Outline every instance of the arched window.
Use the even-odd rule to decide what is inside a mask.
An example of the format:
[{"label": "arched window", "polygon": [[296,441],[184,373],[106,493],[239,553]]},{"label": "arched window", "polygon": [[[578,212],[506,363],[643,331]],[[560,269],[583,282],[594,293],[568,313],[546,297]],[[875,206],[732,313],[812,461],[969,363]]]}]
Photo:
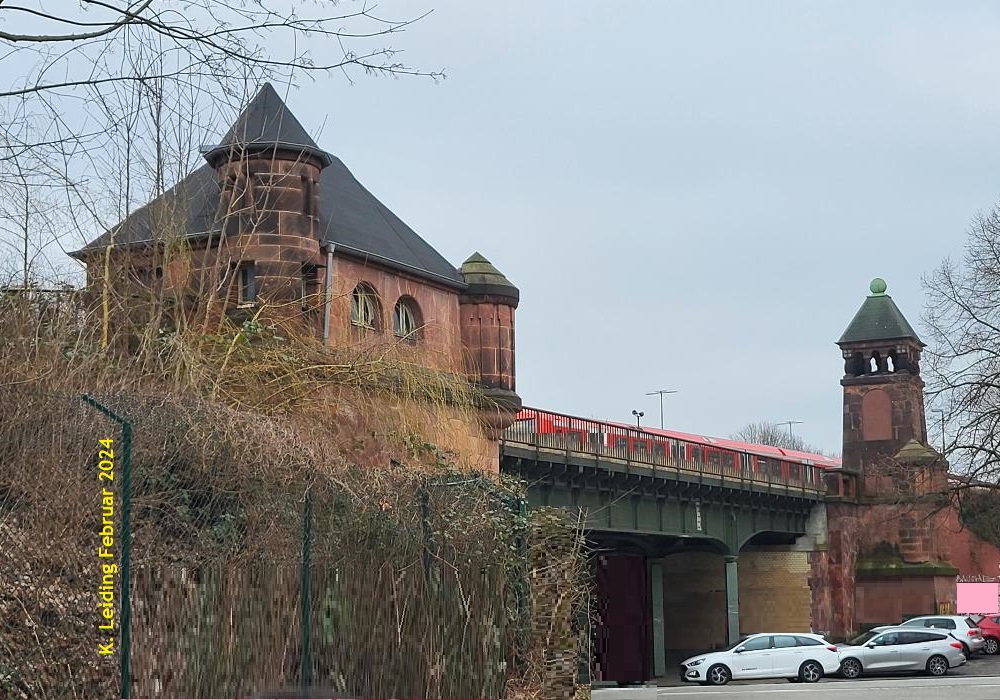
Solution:
[{"label": "arched window", "polygon": [[413,298],[404,296],[397,301],[393,313],[393,331],[396,337],[415,342],[419,337],[420,329],[422,324],[418,306]]},{"label": "arched window", "polygon": [[374,289],[365,283],[361,283],[355,287],[352,293],[351,304],[351,325],[363,328],[377,330],[381,328],[380,315],[380,306],[377,294]]}]

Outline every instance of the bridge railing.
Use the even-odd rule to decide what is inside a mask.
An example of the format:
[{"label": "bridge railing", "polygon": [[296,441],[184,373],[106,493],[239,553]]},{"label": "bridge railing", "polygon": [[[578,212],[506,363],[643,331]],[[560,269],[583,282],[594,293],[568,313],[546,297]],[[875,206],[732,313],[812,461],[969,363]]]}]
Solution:
[{"label": "bridge railing", "polygon": [[775,485],[786,485],[812,491],[821,491],[823,487],[821,469],[817,466],[789,460],[783,463],[772,459],[733,451],[708,444],[680,440],[641,429],[534,409],[524,408],[512,425],[504,431],[503,440],[508,443],[589,455],[620,462],[689,473],[703,474]]}]

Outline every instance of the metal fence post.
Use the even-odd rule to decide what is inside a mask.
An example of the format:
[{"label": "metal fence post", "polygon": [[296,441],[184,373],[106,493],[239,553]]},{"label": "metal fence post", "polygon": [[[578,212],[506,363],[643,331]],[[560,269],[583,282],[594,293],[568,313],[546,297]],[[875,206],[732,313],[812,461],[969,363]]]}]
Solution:
[{"label": "metal fence post", "polygon": [[429,588],[433,591],[437,591],[437,579],[435,572],[434,555],[436,555],[436,545],[434,540],[430,506],[430,497],[427,478],[423,477],[419,493],[419,504],[421,512],[422,528],[424,541],[423,554],[423,562],[425,575]]},{"label": "metal fence post", "polygon": [[303,510],[303,528],[301,578],[301,654],[300,679],[303,691],[307,697],[312,697],[311,635],[312,622],[311,597],[311,567],[312,529],[312,505],[311,490],[307,490]]},{"label": "metal fence post", "polygon": [[121,647],[120,652],[121,674],[121,698],[126,699],[130,698],[130,644],[131,542],[130,522],[131,514],[131,460],[133,432],[131,422],[111,410],[85,393],[81,398],[86,403],[119,424],[122,431],[123,454],[122,477],[122,539],[121,552],[122,574],[121,623]]}]

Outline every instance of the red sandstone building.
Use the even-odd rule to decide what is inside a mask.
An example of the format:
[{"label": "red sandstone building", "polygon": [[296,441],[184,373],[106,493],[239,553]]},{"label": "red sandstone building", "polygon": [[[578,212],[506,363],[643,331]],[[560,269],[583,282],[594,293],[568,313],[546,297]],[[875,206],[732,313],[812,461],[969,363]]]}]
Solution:
[{"label": "red sandstone building", "polygon": [[498,469],[496,437],[521,406],[515,390],[514,313],[519,301],[519,290],[477,252],[457,269],[358,182],[344,164],[315,143],[268,83],[250,102],[218,145],[203,152],[206,162],[162,196],[129,215],[122,223],[71,255],[86,264],[90,289],[98,289],[106,278],[127,297],[141,290],[159,294],[168,302],[174,319],[199,309],[241,323],[251,320],[322,339],[330,348],[359,344],[393,346],[414,363],[439,371],[465,375],[474,386],[479,405],[479,425],[467,426],[473,437],[457,449],[469,464],[493,471]]},{"label": "red sandstone building", "polygon": [[813,629],[844,637],[860,628],[899,621],[907,616],[955,612],[956,576],[996,575],[1000,555],[997,548],[962,527],[955,509],[948,500],[948,462],[928,444],[920,356],[924,345],[891,299],[881,278],[871,283],[871,292],[838,342],[845,362],[843,385],[844,422],[842,468],[829,474],[826,510],[828,547],[812,553],[810,586],[813,593]]}]

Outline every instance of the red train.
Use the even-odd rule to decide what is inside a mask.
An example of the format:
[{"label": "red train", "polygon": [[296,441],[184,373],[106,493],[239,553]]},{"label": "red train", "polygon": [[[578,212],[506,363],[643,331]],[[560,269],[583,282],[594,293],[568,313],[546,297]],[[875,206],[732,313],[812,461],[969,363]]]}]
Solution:
[{"label": "red train", "polygon": [[623,424],[589,420],[532,409],[522,409],[508,432],[508,439],[575,449],[625,460],[655,465],[684,467],[722,474],[786,483],[820,484],[822,470],[840,467],[840,461],[820,455],[723,439],[644,427],[640,429]]}]

